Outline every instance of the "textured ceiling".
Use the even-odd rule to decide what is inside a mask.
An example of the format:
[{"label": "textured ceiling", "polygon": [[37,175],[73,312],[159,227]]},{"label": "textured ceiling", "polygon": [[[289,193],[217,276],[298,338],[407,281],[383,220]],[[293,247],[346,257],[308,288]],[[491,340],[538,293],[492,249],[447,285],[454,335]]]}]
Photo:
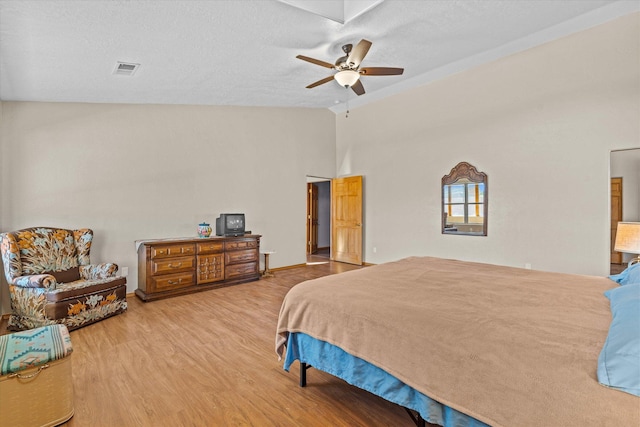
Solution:
[{"label": "textured ceiling", "polygon": [[[386,0],[344,24],[317,15],[276,0],[238,1],[145,1],[93,0],[89,1],[29,0],[0,0],[0,101],[23,101],[228,105],[330,108],[334,111],[341,111],[348,96],[352,108],[477,65],[604,22],[640,9],[638,1],[576,0],[480,0],[412,1]],[[332,63],[342,54],[341,45],[348,43],[356,44],[362,37],[374,42],[362,66],[405,67],[403,76],[363,76],[362,81],[367,93],[359,98],[332,81],[311,90],[304,86],[332,74],[331,70],[294,58],[298,53]],[[117,60],[142,64],[133,77],[113,75]]]}]

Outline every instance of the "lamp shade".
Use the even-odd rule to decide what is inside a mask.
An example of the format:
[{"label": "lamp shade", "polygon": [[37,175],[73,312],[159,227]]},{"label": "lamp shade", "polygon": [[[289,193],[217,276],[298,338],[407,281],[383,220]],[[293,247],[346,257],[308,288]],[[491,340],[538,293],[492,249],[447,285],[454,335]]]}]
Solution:
[{"label": "lamp shade", "polygon": [[619,222],[617,226],[616,239],[615,238],[614,250],[618,252],[640,254],[640,222]]},{"label": "lamp shade", "polygon": [[335,74],[334,78],[341,86],[346,87],[350,87],[354,85],[359,79],[360,75],[357,71],[349,70],[343,70]]}]

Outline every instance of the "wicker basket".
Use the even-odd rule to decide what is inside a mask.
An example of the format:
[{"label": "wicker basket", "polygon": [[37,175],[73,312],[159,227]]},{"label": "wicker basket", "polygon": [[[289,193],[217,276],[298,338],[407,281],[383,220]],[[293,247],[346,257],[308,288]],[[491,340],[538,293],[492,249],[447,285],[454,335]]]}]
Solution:
[{"label": "wicker basket", "polygon": [[74,413],[71,362],[71,354],[63,359],[57,360],[38,367],[27,369],[18,373],[0,376],[0,402],[2,402],[2,415],[0,419],[0,427],[39,426],[54,426],[62,423],[70,419]]},{"label": "wicker basket", "polygon": [[74,404],[71,363],[72,348],[68,331],[64,325],[51,325],[34,329],[0,336],[0,427],[30,427],[53,426],[63,423],[74,415]]}]

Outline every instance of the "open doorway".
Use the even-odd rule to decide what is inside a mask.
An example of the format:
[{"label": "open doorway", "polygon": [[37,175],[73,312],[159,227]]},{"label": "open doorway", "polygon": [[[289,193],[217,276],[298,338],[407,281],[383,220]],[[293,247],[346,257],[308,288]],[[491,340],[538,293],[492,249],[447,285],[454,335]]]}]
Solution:
[{"label": "open doorway", "polygon": [[636,149],[631,149],[612,151],[610,156],[611,204],[610,219],[611,217],[611,274],[617,274],[626,268],[629,261],[633,256],[632,254],[614,252],[615,233],[617,228],[618,221],[640,222],[640,148]]},{"label": "open doorway", "polygon": [[319,177],[307,176],[307,227],[305,247],[306,247],[307,264],[327,263],[330,259],[331,249],[331,179]]}]

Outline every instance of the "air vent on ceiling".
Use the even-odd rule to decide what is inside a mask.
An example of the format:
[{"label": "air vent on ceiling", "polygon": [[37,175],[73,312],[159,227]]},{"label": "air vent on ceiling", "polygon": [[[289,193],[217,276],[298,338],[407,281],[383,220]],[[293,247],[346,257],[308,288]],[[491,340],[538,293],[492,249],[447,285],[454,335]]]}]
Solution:
[{"label": "air vent on ceiling", "polygon": [[115,70],[114,70],[113,74],[117,75],[132,76],[137,70],[140,66],[140,64],[123,62],[117,62]]}]

